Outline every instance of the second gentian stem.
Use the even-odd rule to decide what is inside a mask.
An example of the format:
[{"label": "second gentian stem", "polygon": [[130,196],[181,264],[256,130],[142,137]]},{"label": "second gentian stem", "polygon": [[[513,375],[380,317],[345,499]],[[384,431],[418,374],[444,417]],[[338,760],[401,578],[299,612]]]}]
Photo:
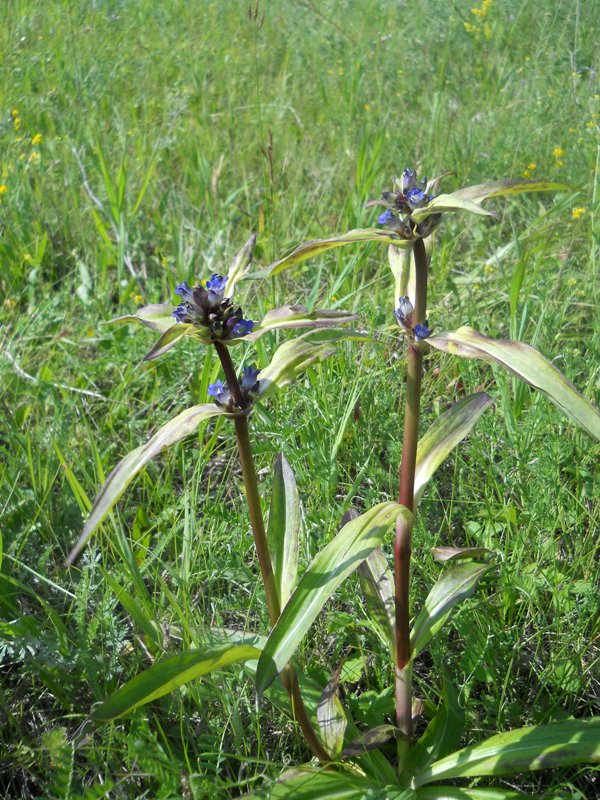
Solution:
[{"label": "second gentian stem", "polygon": [[[396,724],[409,740],[412,736],[412,693],[409,590],[413,523],[398,517],[394,550],[395,607],[396,639],[395,643],[396,655],[395,693],[396,699]],[[399,481],[399,503],[414,512],[414,485],[419,426],[422,369],[423,359],[422,345],[416,341],[411,341],[408,348],[407,367],[406,403],[402,454]],[[425,325],[427,297],[427,256],[423,239],[416,239],[413,251],[415,263],[416,282],[413,324]]]}]

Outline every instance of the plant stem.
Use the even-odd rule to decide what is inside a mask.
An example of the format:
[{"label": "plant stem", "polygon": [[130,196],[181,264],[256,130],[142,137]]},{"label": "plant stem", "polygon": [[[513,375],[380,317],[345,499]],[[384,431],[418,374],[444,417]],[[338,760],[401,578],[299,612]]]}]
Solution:
[{"label": "plant stem", "polygon": [[[412,736],[412,680],[409,613],[410,567],[413,522],[399,517],[396,528],[396,537],[394,549],[394,562],[396,641],[395,689],[396,703],[396,724],[409,740]],[[418,440],[423,352],[418,342],[411,342],[408,348],[407,363],[406,403],[402,454],[399,478],[399,503],[410,510],[414,511],[414,485],[416,458]],[[416,239],[413,252],[415,261],[416,284],[413,317],[413,325],[425,323],[427,296],[427,256],[422,239]]]},{"label": "plant stem", "polygon": [[[269,617],[272,627],[277,621],[281,612],[278,592],[274,574],[262,512],[256,472],[250,441],[247,414],[242,413],[233,417],[236,431],[237,443],[252,531],[266,595]],[[293,715],[299,724],[312,751],[322,761],[331,761],[330,757],[314,731],[301,695],[297,677],[290,664],[280,675],[281,680],[291,699]],[[227,347],[219,342],[213,342],[225,374],[230,393],[237,406],[244,410],[243,398],[240,385]]]}]

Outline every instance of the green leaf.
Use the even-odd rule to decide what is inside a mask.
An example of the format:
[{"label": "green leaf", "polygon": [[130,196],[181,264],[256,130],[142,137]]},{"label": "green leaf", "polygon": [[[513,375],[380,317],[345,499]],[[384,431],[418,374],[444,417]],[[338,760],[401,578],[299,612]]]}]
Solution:
[{"label": "green leaf", "polygon": [[483,742],[463,749],[436,762],[416,776],[414,783],[417,787],[433,781],[459,777],[512,775],[519,772],[566,766],[582,763],[596,763],[600,761],[600,717],[563,721],[541,726],[525,727],[495,735]]},{"label": "green leaf", "polygon": [[199,650],[193,650],[166,658],[158,662],[119,688],[116,693],[94,710],[91,715],[95,722],[106,722],[123,716],[137,708],[167,694],[198,677],[236,662],[257,658],[260,652],[257,648],[247,645],[232,646],[226,645]]},{"label": "green leaf", "polygon": [[411,646],[413,659],[425,647],[437,632],[445,623],[455,605],[467,598],[473,593],[481,577],[492,567],[488,564],[483,565],[475,563],[461,563],[452,566],[443,574],[428,594],[423,607],[416,619],[411,634]]},{"label": "green leaf", "polygon": [[174,319],[172,315],[174,308],[174,304],[152,304],[137,310],[135,314],[130,314],[115,318],[103,323],[105,325],[119,324],[133,322],[138,322],[156,332],[164,332],[174,326]]},{"label": "green leaf", "polygon": [[370,337],[351,331],[347,331],[340,329],[320,329],[313,331],[309,331],[281,345],[275,353],[269,365],[259,373],[259,397],[268,396],[284,386],[292,382],[305,370],[335,353],[337,342],[342,340],[369,341]]},{"label": "green leaf", "polygon": [[458,443],[462,441],[482,414],[493,402],[492,398],[483,391],[463,399],[439,416],[419,442],[417,451],[415,475],[415,504],[419,501],[426,485],[438,468]]},{"label": "green leaf", "polygon": [[252,261],[256,240],[256,234],[252,234],[251,236],[235,257],[229,270],[224,295],[226,297],[232,298],[237,283],[244,278],[247,273]]},{"label": "green leaf", "polygon": [[164,448],[180,441],[196,431],[201,422],[220,414],[225,414],[224,410],[213,404],[204,404],[189,408],[163,426],[144,444],[132,451],[119,462],[109,475],[94,502],[90,515],[76,544],[66,560],[67,566],[73,563],[91,536],[110,511],[137,473]]},{"label": "green leaf", "polygon": [[416,288],[416,279],[414,257],[413,249],[402,249],[390,244],[388,250],[388,260],[390,268],[394,277],[395,284],[394,293],[394,308],[397,307],[398,298],[408,296],[414,304]]},{"label": "green leaf", "polygon": [[274,275],[293,265],[298,264],[328,250],[351,244],[362,242],[377,242],[385,244],[392,244],[398,247],[412,247],[412,242],[404,240],[396,233],[386,230],[368,228],[351,230],[345,234],[324,239],[312,240],[304,243],[295,248],[290,254],[272,264],[268,269],[268,275]]},{"label": "green leaf", "polygon": [[459,746],[464,724],[465,712],[460,703],[458,693],[450,678],[448,671],[444,667],[442,702],[434,718],[428,725],[424,733],[418,741],[411,749],[408,756],[405,769],[409,775],[423,770],[426,766],[452,752]]},{"label": "green leaf", "polygon": [[395,502],[386,502],[378,505],[346,524],[335,537],[315,558],[302,578],[270,634],[259,661],[257,672],[257,690],[260,697],[293,655],[311,625],[319,614],[324,604],[346,577],[352,573],[371,551],[380,545],[390,526],[400,514],[410,519],[410,512]]},{"label": "green leaf", "polygon": [[160,356],[172,348],[180,338],[192,334],[197,330],[196,326],[189,324],[176,323],[166,330],[159,338],[150,350],[144,357],[143,361],[150,361]]},{"label": "green leaf", "polygon": [[493,216],[493,213],[484,209],[480,205],[465,197],[459,197],[456,192],[452,194],[441,194],[435,197],[427,206],[413,211],[411,216],[418,224],[431,215],[443,212],[448,212],[467,211],[478,215],[489,216]]},{"label": "green leaf", "polygon": [[428,343],[437,349],[466,358],[473,358],[497,363],[505,367],[512,373],[546,395],[556,406],[593,436],[600,440],[600,415],[562,374],[534,348],[524,343],[506,340],[492,340],[467,325],[453,332],[445,333],[429,338]]},{"label": "green leaf", "polygon": [[347,726],[347,719],[339,699],[338,693],[341,665],[334,672],[324,689],[317,706],[317,718],[322,742],[332,758],[336,761],[342,752],[345,731]]},{"label": "green leaf", "polygon": [[430,550],[437,561],[444,562],[454,561],[477,558],[482,558],[493,554],[493,551],[484,547],[469,547],[465,548],[455,547],[437,547]]},{"label": "green leaf", "polygon": [[244,337],[245,340],[254,341],[267,332],[280,329],[309,328],[319,328],[333,326],[358,319],[357,315],[342,311],[324,309],[310,312],[302,305],[296,304],[281,307],[269,311],[253,332]]},{"label": "green leaf", "polygon": [[391,739],[402,735],[400,731],[396,726],[389,724],[384,724],[362,732],[344,748],[343,755],[348,758],[355,757],[365,752],[379,748]]},{"label": "green leaf", "polygon": [[509,179],[500,179],[502,180],[490,181],[482,184],[464,187],[449,195],[447,197],[469,200],[477,204],[494,197],[505,196],[531,192],[552,191],[572,191],[572,187],[561,183],[531,180]]},{"label": "green leaf", "polygon": [[571,190],[569,186],[555,182],[533,181],[514,179],[505,179],[462,188],[450,194],[441,194],[437,196],[424,208],[415,210],[412,214],[413,220],[420,222],[435,213],[445,212],[466,211],[480,215],[494,216],[493,212],[489,212],[481,207],[481,203],[487,199],[495,197],[532,192]]},{"label": "green leaf", "polygon": [[280,607],[284,607],[296,585],[298,566],[300,523],[301,519],[298,492],[293,472],[285,456],[281,452],[275,460],[271,503],[269,515],[267,536],[273,569],[278,590]]},{"label": "green leaf", "polygon": [[394,658],[395,648],[395,614],[394,577],[388,566],[387,559],[380,548],[375,548],[358,568],[359,577],[366,603],[370,611],[373,620],[390,646],[390,653]]},{"label": "green leaf", "polygon": [[466,788],[437,786],[435,787],[423,787],[417,790],[416,796],[417,800],[519,800],[519,798],[531,798],[531,795],[508,789],[470,788]]},{"label": "green leaf", "polygon": [[276,800],[287,797],[291,800],[368,800],[416,800],[417,794],[411,789],[402,789],[397,786],[379,784],[364,776],[348,770],[334,771],[308,767],[301,767],[285,774],[275,783],[265,789],[247,797],[247,800],[262,798]]}]

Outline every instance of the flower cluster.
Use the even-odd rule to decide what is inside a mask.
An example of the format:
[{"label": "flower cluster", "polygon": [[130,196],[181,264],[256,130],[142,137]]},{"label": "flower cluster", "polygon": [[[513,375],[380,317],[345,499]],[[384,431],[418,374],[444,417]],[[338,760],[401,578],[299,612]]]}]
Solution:
[{"label": "flower cluster", "polygon": [[250,333],[254,326],[254,321],[244,319],[241,308],[234,306],[230,299],[224,296],[227,283],[227,278],[214,273],[204,286],[200,285],[191,289],[185,281],[174,290],[182,298],[182,302],[177,306],[172,315],[179,323],[186,323],[209,328],[212,340],[222,340],[242,337]]},{"label": "flower cluster", "polygon": [[405,328],[408,332],[412,333],[414,338],[417,342],[427,338],[432,334],[426,323],[422,324],[417,324],[413,326],[413,316],[414,308],[409,298],[406,296],[399,298],[399,306],[395,309],[394,314],[398,324]]},{"label": "flower cluster", "polygon": [[245,366],[242,374],[239,379],[239,384],[241,396],[241,406],[233,400],[229,387],[219,379],[214,383],[210,384],[208,388],[208,393],[213,399],[216,404],[230,412],[251,407],[253,401],[258,394],[259,388],[259,382],[257,378],[259,371],[254,365]]},{"label": "flower cluster", "polygon": [[412,217],[414,211],[425,207],[434,199],[434,195],[426,194],[427,178],[417,181],[416,170],[405,169],[400,179],[393,178],[393,192],[383,191],[381,200],[372,201],[368,205],[385,205],[387,210],[379,216],[378,223],[387,226],[406,239],[428,236],[437,225],[441,218],[439,214],[429,216],[418,225]]}]

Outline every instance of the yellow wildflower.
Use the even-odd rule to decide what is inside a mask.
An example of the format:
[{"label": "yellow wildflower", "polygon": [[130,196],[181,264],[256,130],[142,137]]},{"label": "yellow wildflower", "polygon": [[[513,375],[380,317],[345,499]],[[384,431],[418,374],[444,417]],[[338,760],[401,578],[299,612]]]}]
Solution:
[{"label": "yellow wildflower", "polygon": [[555,147],[553,151],[553,154],[556,159],[560,159],[565,154],[565,150],[561,147]]},{"label": "yellow wildflower", "polygon": [[19,129],[21,125],[21,121],[19,117],[14,117],[13,119],[13,123],[15,130],[19,130]]},{"label": "yellow wildflower", "polygon": [[17,117],[19,116],[19,112],[18,109],[14,108],[11,113],[13,117]]},{"label": "yellow wildflower", "polygon": [[534,171],[536,168],[536,163],[532,162],[531,162],[527,165],[527,169],[531,171]]},{"label": "yellow wildflower", "polygon": [[366,103],[364,106],[364,110],[367,112],[371,111],[370,110],[370,104]]},{"label": "yellow wildflower", "polygon": [[8,190],[8,186],[4,184],[0,185],[0,194],[3,194],[7,192]]},{"label": "yellow wildflower", "polygon": [[587,209],[584,207],[578,207],[572,209],[572,217],[574,220],[578,220],[586,213]]},{"label": "yellow wildflower", "polygon": [[36,163],[40,161],[40,153],[37,151],[32,151],[30,155],[29,154],[28,162],[31,163]]},{"label": "yellow wildflower", "polygon": [[31,141],[31,145],[35,146],[41,143],[43,138],[41,133],[36,133],[38,134],[35,134]]},{"label": "yellow wildflower", "polygon": [[526,178],[530,178],[531,176],[531,172],[528,170],[524,170],[522,174],[523,177]]},{"label": "yellow wildflower", "polygon": [[483,28],[484,35],[487,39],[491,38],[492,34],[491,25],[490,27],[489,23],[485,22]]}]

